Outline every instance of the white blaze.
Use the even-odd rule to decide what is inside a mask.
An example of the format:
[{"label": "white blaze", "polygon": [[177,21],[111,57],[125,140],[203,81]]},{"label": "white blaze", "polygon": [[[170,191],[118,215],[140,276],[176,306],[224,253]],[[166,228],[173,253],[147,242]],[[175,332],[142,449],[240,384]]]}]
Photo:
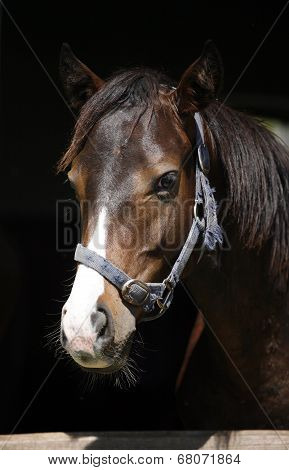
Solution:
[{"label": "white blaze", "polygon": [[[93,345],[94,334],[90,319],[91,314],[96,311],[96,307],[98,299],[104,292],[104,280],[102,276],[94,270],[84,265],[80,264],[78,268],[72,289],[68,300],[65,305],[66,313],[62,319],[64,331],[69,342],[76,336],[90,338]],[[94,232],[88,244],[88,248],[105,257],[106,253],[105,245],[106,241],[106,209],[104,206],[100,211]]]}]

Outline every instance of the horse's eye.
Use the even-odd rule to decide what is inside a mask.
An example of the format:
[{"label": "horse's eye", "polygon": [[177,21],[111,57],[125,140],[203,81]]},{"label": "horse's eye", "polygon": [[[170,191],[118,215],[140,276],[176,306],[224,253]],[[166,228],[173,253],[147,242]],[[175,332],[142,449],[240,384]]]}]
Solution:
[{"label": "horse's eye", "polygon": [[174,189],[177,179],[177,172],[172,171],[163,175],[156,183],[156,184],[155,188],[158,193],[169,193]]}]

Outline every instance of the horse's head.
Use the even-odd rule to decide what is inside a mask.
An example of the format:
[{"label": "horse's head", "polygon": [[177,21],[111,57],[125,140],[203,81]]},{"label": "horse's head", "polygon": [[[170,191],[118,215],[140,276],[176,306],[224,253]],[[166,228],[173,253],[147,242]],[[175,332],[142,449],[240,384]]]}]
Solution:
[{"label": "horse's head", "polygon": [[[194,189],[194,168],[192,164],[194,140],[193,114],[215,99],[221,75],[219,56],[211,42],[205,49],[200,58],[184,73],[178,86],[174,88],[168,79],[153,71],[138,69],[117,74],[110,81],[104,82],[79,61],[66,46],[63,50],[61,61],[61,73],[68,98],[73,108],[77,111],[82,108],[70,148],[60,163],[61,170],[70,167],[68,177],[74,188],[81,207],[82,219],[82,244],[103,256],[131,277],[146,282],[160,281],[168,272],[170,264],[182,247],[192,221]],[[61,335],[63,345],[77,363],[86,368],[96,369],[99,373],[110,373],[122,367],[129,354],[131,341],[138,321],[143,317],[142,309],[124,302],[117,289],[94,270],[81,264],[78,268],[70,296],[63,308]]]}]

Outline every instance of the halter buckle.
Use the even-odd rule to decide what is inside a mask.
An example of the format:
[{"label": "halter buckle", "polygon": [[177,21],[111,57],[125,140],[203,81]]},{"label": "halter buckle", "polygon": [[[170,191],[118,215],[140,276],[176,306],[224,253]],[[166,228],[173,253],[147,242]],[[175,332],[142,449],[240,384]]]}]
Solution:
[{"label": "halter buckle", "polygon": [[[138,280],[132,279],[125,282],[125,283],[122,287],[121,291],[123,299],[129,303],[136,306],[140,306],[144,304],[148,297],[150,293],[150,290],[146,283],[143,282]],[[141,294],[141,292],[133,292],[133,287],[137,285],[140,289],[144,291],[144,296],[139,299],[137,297],[137,293]]]},{"label": "halter buckle", "polygon": [[[193,210],[194,215],[194,219],[200,224],[198,225],[202,225],[204,221],[204,214],[203,216],[204,205],[202,200],[196,199],[195,202]],[[202,208],[201,210],[199,209]]]},{"label": "halter buckle", "polygon": [[[169,307],[172,301],[174,288],[168,278],[163,281],[163,283],[165,286],[165,290],[162,298],[161,299],[157,299],[157,304],[160,310],[160,314],[164,313]],[[165,294],[166,290],[168,292]]]}]

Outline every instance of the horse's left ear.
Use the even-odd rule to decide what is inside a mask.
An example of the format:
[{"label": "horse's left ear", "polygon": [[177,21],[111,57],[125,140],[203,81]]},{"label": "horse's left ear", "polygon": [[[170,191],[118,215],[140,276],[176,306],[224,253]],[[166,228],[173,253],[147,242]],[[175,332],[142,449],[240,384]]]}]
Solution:
[{"label": "horse's left ear", "polygon": [[68,44],[64,43],[61,48],[59,68],[60,75],[66,96],[71,107],[76,113],[78,113],[87,100],[96,92],[101,88],[104,83],[104,81],[93,72],[75,56]]},{"label": "horse's left ear", "polygon": [[175,92],[177,100],[178,108],[180,114],[192,111],[198,111],[206,107],[211,102],[217,98],[221,88],[223,79],[223,67],[220,55],[216,47],[212,41],[207,41],[204,46],[201,56],[186,70],[182,76],[178,86]]}]

